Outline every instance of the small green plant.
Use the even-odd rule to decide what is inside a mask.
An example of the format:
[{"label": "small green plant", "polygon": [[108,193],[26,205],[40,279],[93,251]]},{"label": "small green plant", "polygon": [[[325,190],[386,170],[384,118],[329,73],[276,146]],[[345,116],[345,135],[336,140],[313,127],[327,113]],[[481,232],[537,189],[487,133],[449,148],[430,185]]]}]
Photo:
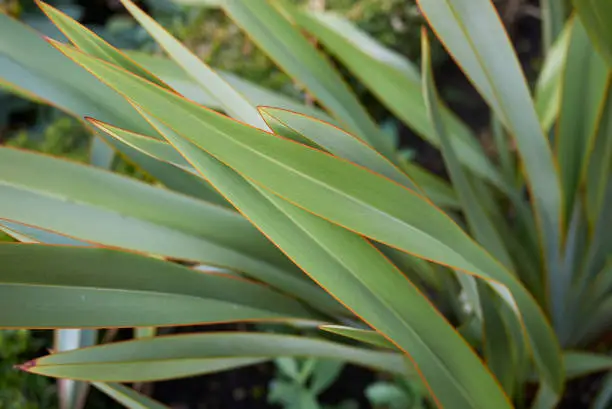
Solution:
[{"label": "small green plant", "polygon": [[[275,360],[279,375],[271,382],[268,402],[281,405],[287,409],[309,408],[316,409],[323,407],[318,400],[319,395],[325,391],[336,380],[344,366],[342,362],[310,358],[306,359],[299,359],[283,357]],[[351,403],[345,402],[342,407],[347,407]]]},{"label": "small green plant", "polygon": [[[428,29],[423,27],[421,68],[385,47],[336,14],[303,9],[283,0],[225,0],[217,3],[275,63],[305,89],[318,104],[307,104],[206,65],[130,0],[121,2],[171,58],[120,51],[53,7],[40,5],[73,45],[41,39],[8,16],[0,14],[0,35],[19,39],[0,48],[9,64],[0,64],[0,79],[13,89],[51,103],[86,120],[99,136],[165,187],[147,184],[85,165],[9,148],[0,149],[0,214],[2,229],[27,244],[1,244],[0,300],[2,328],[84,328],[161,327],[226,322],[272,322],[291,329],[292,335],[259,331],[232,331],[149,337],[50,354],[20,366],[30,373],[89,382],[124,404],[157,409],[160,405],[119,382],[146,382],[214,372],[284,357],[301,360],[285,387],[314,400],[317,392],[302,374],[308,362],[340,361],[365,366],[404,379],[421,379],[425,405],[450,409],[555,408],[564,397],[568,380],[612,369],[609,340],[612,299],[612,218],[611,37],[600,17],[612,15],[608,1],[574,0],[574,9],[544,15],[557,17],[545,65],[533,97],[496,10],[490,0],[418,0],[419,8],[432,30],[489,105],[496,156],[488,157],[472,132],[438,97],[432,69]],[[441,151],[451,182],[417,166],[366,112],[332,64],[312,44],[313,37],[382,102],[396,117]],[[608,406],[610,383],[607,379],[594,403],[597,409]]]}]

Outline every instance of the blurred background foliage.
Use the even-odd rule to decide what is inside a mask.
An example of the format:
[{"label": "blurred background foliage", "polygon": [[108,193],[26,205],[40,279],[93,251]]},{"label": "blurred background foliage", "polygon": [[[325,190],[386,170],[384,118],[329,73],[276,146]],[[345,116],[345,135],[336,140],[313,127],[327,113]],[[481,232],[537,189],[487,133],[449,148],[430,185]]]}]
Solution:
[{"label": "blurred background foliage", "polygon": [[[210,65],[236,74],[261,86],[273,89],[298,99],[308,99],[298,85],[280,70],[216,7],[194,8],[180,6],[169,0],[146,0],[137,3]],[[82,123],[51,107],[28,100],[2,89],[0,84],[0,144],[41,152],[82,162],[89,162],[92,134]],[[342,14],[382,43],[418,63],[420,52],[420,28],[422,21],[414,0],[291,0],[312,7],[322,7]],[[47,378],[29,375],[16,370],[13,366],[43,353],[52,343],[50,331],[0,330],[0,409],[53,409],[57,407],[55,383]],[[52,5],[80,21],[115,46],[157,54],[161,53],[151,38],[122,8],[118,0],[46,0]],[[443,168],[437,153],[395,120],[392,116],[360,83],[339,66],[340,71],[364,105],[382,127],[407,148],[407,152],[434,171]],[[443,98],[475,127],[488,125],[488,118],[482,115],[484,106],[456,67],[450,66],[448,56],[434,43],[433,60],[436,69],[445,71],[440,84]],[[526,35],[514,38],[521,60],[527,62],[528,67],[538,67],[538,33],[533,34],[530,27],[539,27],[536,5],[528,0],[500,0],[501,14],[507,24],[512,26],[511,33],[527,31]],[[390,379],[374,379],[361,393],[373,408],[412,409],[424,408],[419,389]],[[61,41],[66,40],[41,12],[32,0],[0,0],[0,10],[17,18],[44,35]],[[306,388],[277,366],[276,375],[269,385],[268,402],[286,408],[296,407],[286,392]],[[123,159],[116,157],[110,168],[115,171],[150,182],[148,177]],[[86,408],[116,407],[97,393],[93,393]],[[337,408],[355,408],[349,395]],[[0,232],[0,241],[11,241],[9,237]],[[330,383],[342,374],[337,370]]]}]

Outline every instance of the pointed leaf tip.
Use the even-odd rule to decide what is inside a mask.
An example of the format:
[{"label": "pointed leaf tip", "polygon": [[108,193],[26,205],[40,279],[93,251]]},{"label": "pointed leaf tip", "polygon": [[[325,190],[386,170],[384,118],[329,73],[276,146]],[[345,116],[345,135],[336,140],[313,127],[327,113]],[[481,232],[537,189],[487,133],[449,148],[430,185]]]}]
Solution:
[{"label": "pointed leaf tip", "polygon": [[27,372],[29,372],[30,369],[36,366],[36,360],[31,360],[22,364],[14,365],[13,367],[14,369],[18,369]]}]

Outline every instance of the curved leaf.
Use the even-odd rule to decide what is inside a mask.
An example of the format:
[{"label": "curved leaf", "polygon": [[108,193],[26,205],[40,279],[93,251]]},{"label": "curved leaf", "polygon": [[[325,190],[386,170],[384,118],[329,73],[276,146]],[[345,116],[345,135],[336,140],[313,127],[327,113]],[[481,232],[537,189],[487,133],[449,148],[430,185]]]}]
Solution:
[{"label": "curved leaf", "polygon": [[[408,126],[433,145],[439,147],[440,142],[427,116],[427,111],[422,94],[420,76],[417,69],[407,60],[385,48],[367,35],[336,14],[299,11],[294,8],[287,8],[296,22],[319,40],[334,55],[341,60],[354,75],[363,83],[399,118]],[[489,161],[470,130],[446,108],[442,108],[441,115],[449,133],[450,138],[461,159],[463,165],[479,176],[492,183],[503,190],[507,189],[498,171]]]},{"label": "curved leaf", "polygon": [[238,123],[226,117],[193,104],[106,63],[96,60],[64,46],[57,45],[66,53],[117,89],[126,92],[131,100],[171,127],[178,133],[256,183],[317,215],[371,238],[414,255],[476,275],[488,281],[512,307],[517,307],[526,328],[538,367],[546,378],[560,388],[562,370],[557,342],[544,315],[532,297],[515,277],[473,241],[449,218],[419,195],[377,174],[325,153]]},{"label": "curved leaf", "polygon": [[393,149],[387,137],[381,132],[338,73],[334,70],[332,66],[285,17],[265,0],[244,1],[240,0],[226,0],[223,4],[223,8],[230,18],[244,30],[262,50],[268,54],[280,67],[299,83],[303,85],[335,117],[363,140],[368,142],[387,157],[393,157]]},{"label": "curved leaf", "polygon": [[[66,112],[80,120],[84,117],[91,116],[155,136],[154,132],[146,122],[119,95],[58,52],[30,28],[0,12],[0,38],[12,41],[0,41],[0,83],[8,84],[12,89],[18,89]],[[108,142],[118,149],[124,149],[123,153],[148,173],[172,189],[220,204],[224,203],[217,194],[204,182],[190,175],[186,175],[168,165],[154,160],[108,138]]]},{"label": "curved leaf", "polygon": [[104,249],[26,244],[0,245],[0,256],[6,263],[0,282],[0,305],[4,310],[13,312],[0,317],[0,327],[45,328],[113,327],[182,325],[195,323],[265,319],[319,319],[296,301],[257,284],[225,275],[200,273],[172,263],[156,260],[133,254]]},{"label": "curved leaf", "polygon": [[[548,279],[554,283],[552,275],[559,267],[559,257],[562,235],[560,230],[563,220],[562,196],[558,174],[551,150],[537,117],[527,84],[512,46],[491,0],[417,0],[420,8],[439,38],[515,140],[531,195],[541,238],[541,247],[545,256]],[[549,367],[551,387],[556,393],[561,389],[562,373]],[[563,318],[554,314],[554,321],[558,324]]]},{"label": "curved leaf", "polygon": [[116,382],[161,380],[216,372],[241,366],[251,365],[281,356],[293,356],[297,357],[310,356],[344,361],[398,374],[405,374],[406,370],[401,355],[393,353],[379,352],[351,347],[311,338],[261,333],[222,332],[202,334],[166,336],[115,343],[50,355],[24,364],[21,369],[42,375],[92,381],[107,381]]}]

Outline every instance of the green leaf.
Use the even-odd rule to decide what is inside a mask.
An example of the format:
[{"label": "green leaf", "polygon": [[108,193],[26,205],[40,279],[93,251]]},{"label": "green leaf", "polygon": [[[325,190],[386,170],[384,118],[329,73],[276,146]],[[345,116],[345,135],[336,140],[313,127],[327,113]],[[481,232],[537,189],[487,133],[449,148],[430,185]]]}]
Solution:
[{"label": "green leaf", "polygon": [[[463,402],[468,405],[479,407],[478,402],[490,402],[495,401],[503,407],[507,401],[479,360],[465,343],[432,306],[428,300],[383,256],[365,239],[306,212],[288,203],[253,184],[244,184],[244,179],[202,151],[161,125],[151,115],[146,116],[154,123],[158,123],[158,129],[201,173],[206,175],[212,184],[227,192],[227,198],[264,232],[316,281],[372,326],[385,334],[403,351],[411,356],[435,394],[440,391],[438,398],[444,402]],[[460,375],[466,370],[470,371],[470,379],[479,379],[477,388]],[[267,200],[258,202],[252,199],[252,191],[257,192]],[[279,224],[285,216],[294,223],[290,226]],[[490,384],[488,389],[480,388],[484,384]],[[372,276],[371,271],[376,271],[378,275]],[[418,318],[412,311],[419,311]]]},{"label": "green leaf", "polygon": [[606,0],[572,0],[575,7],[594,45],[606,60],[608,65],[612,66],[612,28],[608,23],[610,16],[612,16],[612,4]]},{"label": "green leaf", "polygon": [[[222,104],[214,97],[201,87],[173,61],[163,57],[150,55],[143,52],[124,50],[126,54],[135,61],[162,79],[185,97],[201,104],[217,110],[223,110]],[[335,122],[332,118],[321,110],[313,106],[308,106],[297,100],[269,90],[226,71],[215,70],[221,78],[242,95],[254,106],[273,106],[305,114],[327,122]]]},{"label": "green leaf", "polygon": [[548,132],[554,123],[559,113],[561,96],[561,79],[563,70],[567,60],[567,55],[570,36],[570,24],[566,24],[564,29],[547,54],[537,80],[535,92],[535,107],[544,132]]},{"label": "green leaf", "polygon": [[310,141],[312,146],[325,150],[334,155],[360,165],[384,176],[420,193],[420,190],[409,177],[379,153],[359,139],[347,132],[330,124],[293,112],[276,108],[263,107],[259,109],[275,133],[287,137],[287,130],[294,132],[302,136],[306,141]]},{"label": "green leaf", "polygon": [[30,226],[1,219],[0,220],[0,229],[6,232],[19,241],[25,243],[40,243],[58,245],[67,245],[84,247],[88,246],[92,246],[92,244],[52,232]]},{"label": "green leaf", "polygon": [[[541,247],[545,255],[548,278],[553,282],[552,273],[558,269],[560,247],[562,214],[562,198],[559,179],[551,150],[537,117],[527,84],[512,46],[491,0],[417,0],[420,8],[441,41],[507,129],[514,139],[520,156],[533,203],[542,241]],[[562,377],[556,370],[548,381],[553,381],[553,390],[560,390]],[[556,321],[562,319],[555,316]]]},{"label": "green leaf", "polygon": [[572,379],[582,377],[597,372],[606,371],[612,369],[612,358],[611,356],[587,352],[577,351],[564,352],[564,359],[566,370],[566,375],[567,379]]},{"label": "green leaf", "polygon": [[92,385],[122,405],[129,409],[168,409],[170,408],[148,397],[120,384],[112,383],[93,382]]},{"label": "green leaf", "polygon": [[324,325],[320,327],[320,329],[328,332],[365,343],[384,348],[391,349],[396,349],[393,343],[388,340],[376,331],[360,329],[337,325]]},{"label": "green leaf", "polygon": [[423,94],[429,117],[441,145],[441,151],[453,185],[457,193],[473,237],[496,258],[506,266],[509,270],[513,270],[513,265],[510,257],[499,234],[486,212],[459,161],[459,155],[454,149],[442,119],[439,99],[434,81],[430,57],[430,49],[426,31],[422,33],[422,52]]},{"label": "green leaf", "polygon": [[0,327],[39,328],[72,328],[181,325],[209,322],[272,319],[292,319],[319,320],[316,316],[296,301],[263,286],[222,274],[207,274],[188,269],[177,264],[156,260],[133,254],[104,249],[26,244],[0,245],[0,255],[7,265],[0,280],[0,306],[14,312],[0,319]]},{"label": "green leaf", "polygon": [[[238,123],[224,116],[202,108],[105,63],[88,57],[65,46],[55,45],[101,77],[115,88],[129,93],[129,97],[137,104],[185,137],[257,184],[316,214],[375,240],[417,256],[479,276],[489,282],[512,307],[518,307],[525,325],[538,367],[547,379],[560,388],[562,371],[557,342],[542,312],[531,296],[517,280],[493,258],[473,241],[443,213],[412,191],[360,167],[322,152]],[[193,151],[193,146],[176,136],[172,142],[182,154]],[[318,223],[320,219],[309,217],[305,224]],[[277,204],[286,201],[267,195]],[[188,147],[175,145],[186,142]],[[342,254],[347,249],[343,248],[337,251]],[[298,211],[291,207],[282,210]],[[200,172],[208,172],[205,165]],[[277,239],[271,238],[282,248]]]},{"label": "green leaf", "polygon": [[[28,27],[0,12],[0,38],[14,38],[16,41],[7,41],[0,43],[0,83],[8,84],[11,88],[21,90],[21,93],[29,94],[72,115],[80,120],[84,117],[90,116],[155,136],[154,132],[146,122],[117,94],[57,51],[35,32]],[[144,169],[171,189],[196,196],[219,204],[223,203],[215,192],[201,180],[190,175],[186,175],[166,164],[160,163],[128,147],[108,138],[115,148],[121,148],[131,161]]]},{"label": "green leaf", "polygon": [[170,89],[167,85],[122,53],[69,16],[55,8],[39,0],[36,3],[48,17],[76,47],[85,52],[91,55],[99,57],[116,65],[124,67],[135,74],[161,86]]},{"label": "green leaf", "polygon": [[[315,37],[385,104],[395,115],[427,141],[435,146],[440,147],[440,142],[427,116],[427,111],[421,90],[421,84],[419,72],[410,62],[399,55],[385,48],[366,34],[338,15],[330,13],[318,13],[288,9],[297,23]],[[441,114],[453,144],[463,164],[476,174],[504,190],[506,189],[497,170],[489,161],[468,127],[459,120],[450,110],[443,108]]]},{"label": "green leaf", "polygon": [[401,167],[417,185],[421,187],[432,201],[441,207],[454,209],[460,206],[456,193],[450,183],[440,177],[420,166],[404,158],[400,158],[399,162]]},{"label": "green leaf", "polygon": [[[323,292],[307,281],[306,277],[242,216],[235,212],[114,174],[86,166],[27,152],[4,148],[0,150],[0,189],[3,199],[0,203],[0,213],[3,218],[54,231],[83,240],[127,249],[221,266],[242,272],[310,302],[331,307],[334,303]],[[45,209],[44,213],[39,212],[42,205]]]},{"label": "green leaf", "polygon": [[[213,70],[176,39],[161,26],[129,0],[122,0],[122,3],[143,28],[145,28],[156,41],[168,54],[189,76],[198,86],[202,87],[220,102],[225,112],[231,116],[257,127],[265,130],[269,129],[257,110],[239,93],[227,83]],[[105,60],[113,63],[113,60]],[[115,64],[121,66],[122,64]]]},{"label": "green leaf", "polygon": [[336,381],[344,367],[344,363],[339,361],[325,360],[317,360],[312,375],[312,379],[310,388],[315,395],[319,395],[326,390]]},{"label": "green leaf", "polygon": [[296,81],[305,87],[332,115],[357,136],[373,145],[378,151],[388,157],[393,158],[393,149],[389,140],[379,129],[340,76],[333,67],[283,15],[264,0],[243,1],[239,0],[226,0],[223,5],[225,11],[234,22],[243,29],[262,50]]},{"label": "green leaf", "polygon": [[220,332],[214,333],[166,336],[107,344],[84,349],[49,355],[22,365],[24,370],[42,375],[92,381],[129,382],[140,382],[175,378],[216,372],[237,367],[255,364],[281,356],[292,356],[297,357],[310,356],[343,361],[397,374],[405,374],[406,370],[399,354],[380,352],[351,347],[311,338],[261,333]]},{"label": "green leaf", "polygon": [[565,217],[567,221],[571,216],[581,180],[583,179],[602,118],[608,115],[604,110],[609,92],[610,70],[604,61],[592,46],[586,31],[580,19],[573,19],[571,29],[567,59],[562,77],[561,105],[556,137],[556,150],[559,163],[562,186],[564,190]]}]

